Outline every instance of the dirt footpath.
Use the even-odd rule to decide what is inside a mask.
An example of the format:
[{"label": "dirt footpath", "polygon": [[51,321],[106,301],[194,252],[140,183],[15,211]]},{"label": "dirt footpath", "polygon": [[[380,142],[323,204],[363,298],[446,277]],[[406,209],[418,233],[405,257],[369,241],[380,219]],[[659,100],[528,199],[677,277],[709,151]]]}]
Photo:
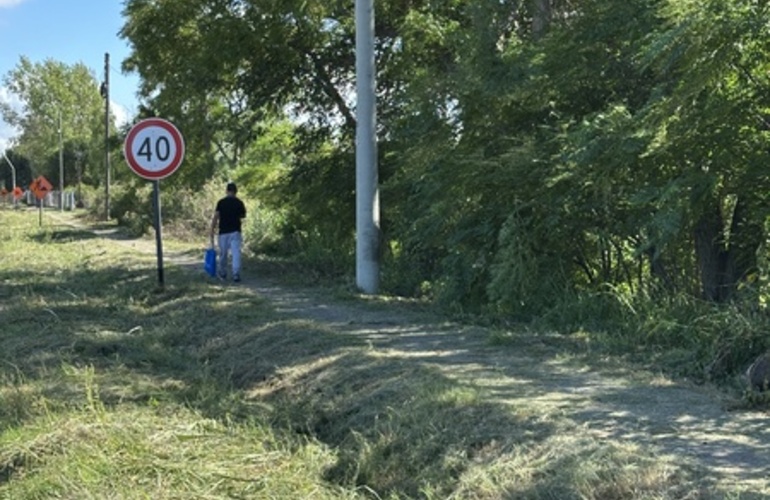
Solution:
[{"label": "dirt footpath", "polygon": [[316,291],[288,289],[279,284],[249,279],[244,283],[272,302],[277,310],[285,314],[324,323],[330,328],[365,338],[380,355],[401,359],[411,359],[440,368],[445,375],[479,387],[490,399],[516,407],[525,405],[539,407],[545,412],[559,412],[574,425],[576,432],[590,433],[596,437],[631,441],[659,449],[663,454],[685,457],[710,471],[716,483],[723,485],[740,485],[744,491],[767,492],[770,499],[770,430],[767,413],[751,411],[728,411],[716,391],[617,366],[593,367],[582,363],[579,359],[556,356],[534,336],[523,335],[519,346],[493,347],[488,344],[489,332],[482,328],[449,323],[417,313],[405,312],[396,304],[383,308],[372,308],[322,297]]},{"label": "dirt footpath", "polygon": [[[335,299],[318,290],[290,287],[279,280],[245,275],[241,285],[270,301],[277,311],[288,316],[316,321],[333,330],[364,338],[378,355],[427,364],[438,368],[447,376],[479,388],[488,399],[514,407],[529,406],[544,412],[556,413],[578,433],[587,433],[594,437],[634,442],[659,450],[661,454],[680,457],[708,470],[715,483],[729,490],[732,484],[751,494],[752,498],[770,498],[770,430],[767,413],[741,410],[730,411],[724,398],[715,390],[675,381],[652,373],[631,369],[611,362],[597,366],[581,356],[561,355],[551,347],[547,336],[521,334],[509,346],[489,346],[489,332],[480,327],[456,324],[395,302],[372,305],[367,300],[355,301]],[[183,266],[203,276],[201,256],[166,253],[166,264]],[[155,252],[154,242],[145,240],[116,240],[141,252]],[[64,215],[60,222],[74,224],[73,219]]]}]

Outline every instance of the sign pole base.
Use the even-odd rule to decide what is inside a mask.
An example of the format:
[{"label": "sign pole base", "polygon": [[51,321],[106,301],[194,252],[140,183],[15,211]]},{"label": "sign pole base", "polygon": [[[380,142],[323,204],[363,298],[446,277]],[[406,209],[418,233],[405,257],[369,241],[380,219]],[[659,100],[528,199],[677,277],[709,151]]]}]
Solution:
[{"label": "sign pole base", "polygon": [[161,208],[160,195],[160,189],[159,180],[155,180],[153,183],[153,196],[154,218],[154,223],[156,234],[157,262],[158,268],[158,282],[161,289],[164,287],[164,274],[163,261],[162,238]]}]

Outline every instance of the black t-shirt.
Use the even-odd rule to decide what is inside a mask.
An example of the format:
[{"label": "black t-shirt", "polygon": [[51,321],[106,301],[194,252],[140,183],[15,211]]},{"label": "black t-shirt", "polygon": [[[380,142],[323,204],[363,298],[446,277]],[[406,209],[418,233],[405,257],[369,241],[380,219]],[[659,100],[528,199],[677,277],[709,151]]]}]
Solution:
[{"label": "black t-shirt", "polygon": [[245,206],[239,198],[232,196],[228,196],[218,201],[216,206],[216,210],[219,214],[219,234],[224,234],[241,231],[241,219],[246,217],[246,212]]}]

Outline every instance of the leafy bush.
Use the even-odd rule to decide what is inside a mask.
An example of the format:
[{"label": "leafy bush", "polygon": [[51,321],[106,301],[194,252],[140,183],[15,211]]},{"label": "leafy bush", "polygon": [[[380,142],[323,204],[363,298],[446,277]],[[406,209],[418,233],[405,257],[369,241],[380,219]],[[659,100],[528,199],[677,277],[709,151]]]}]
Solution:
[{"label": "leafy bush", "polygon": [[286,223],[285,214],[281,211],[269,208],[259,200],[251,199],[245,200],[247,208],[247,216],[244,222],[243,231],[245,243],[251,252],[273,254],[280,250],[283,231]]},{"label": "leafy bush", "polygon": [[[488,287],[490,299],[498,313],[527,318],[536,316],[553,309],[555,300],[568,293],[568,284],[558,258],[538,247],[539,243],[529,236],[528,225],[515,213],[506,222],[500,232],[498,252],[491,267],[491,275]],[[581,300],[575,296],[567,300]]]},{"label": "leafy bush", "polygon": [[148,232],[153,225],[152,190],[152,185],[148,183],[140,184],[131,183],[127,184],[116,184],[111,186],[110,207],[110,215],[117,220],[118,224],[124,227],[133,235],[139,236]]},{"label": "leafy bush", "polygon": [[164,229],[177,238],[190,241],[198,240],[204,243],[208,243],[209,239],[211,219],[215,209],[216,203],[225,193],[225,183],[218,180],[210,180],[198,189],[194,189],[183,187],[163,194],[162,201],[162,210]]},{"label": "leafy bush", "polygon": [[98,214],[103,217],[104,209],[103,193],[99,193],[101,188],[84,184],[82,184],[77,188],[75,189],[76,207],[85,209],[94,214]]},{"label": "leafy bush", "polygon": [[[194,191],[187,188],[177,190],[164,197],[163,206],[164,227],[177,238],[189,240],[200,240],[208,243],[211,220],[218,200],[225,196],[225,181],[211,180],[200,189]],[[255,199],[252,194],[243,190],[239,190],[239,196],[246,206],[247,214],[242,227],[246,248],[254,253],[273,252],[279,242],[285,217],[279,211],[267,208],[259,199]]]}]

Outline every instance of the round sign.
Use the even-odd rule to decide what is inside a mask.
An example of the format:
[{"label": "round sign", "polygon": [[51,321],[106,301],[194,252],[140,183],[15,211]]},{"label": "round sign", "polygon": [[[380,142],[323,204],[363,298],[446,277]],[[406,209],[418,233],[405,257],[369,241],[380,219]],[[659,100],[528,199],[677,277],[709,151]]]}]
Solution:
[{"label": "round sign", "polygon": [[181,164],[184,156],[184,143],[181,133],[173,124],[166,120],[158,118],[149,118],[141,121],[133,126],[129,132],[124,144],[124,154],[129,167],[138,175],[146,179],[157,180],[164,178],[174,173]]}]

